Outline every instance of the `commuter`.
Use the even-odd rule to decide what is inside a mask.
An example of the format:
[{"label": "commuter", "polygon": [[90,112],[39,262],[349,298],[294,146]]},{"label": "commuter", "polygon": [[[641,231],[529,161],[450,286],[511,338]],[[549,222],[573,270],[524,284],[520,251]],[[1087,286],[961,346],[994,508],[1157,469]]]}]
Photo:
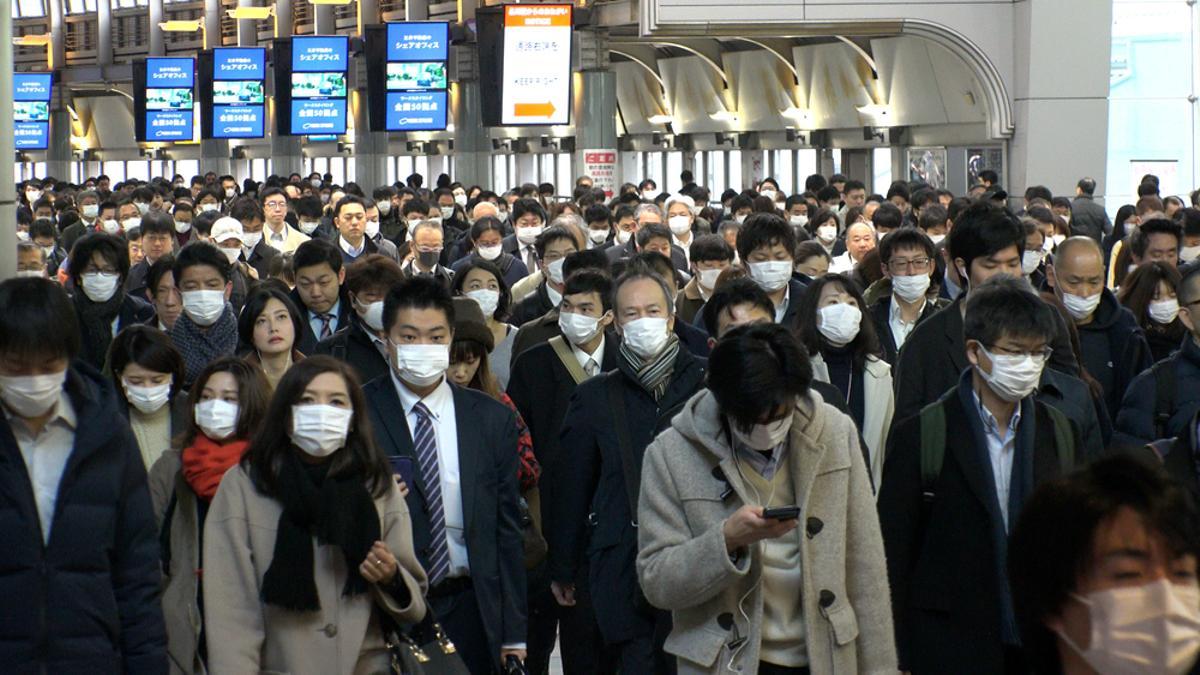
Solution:
[{"label": "commuter", "polygon": [[171,213],[175,232],[174,248],[180,248],[194,239],[192,224],[196,215],[196,210],[190,200],[184,199],[177,199]]},{"label": "commuter", "polygon": [[158,548],[144,465],[134,435],[121,417],[113,387],[85,361],[72,361],[80,354],[81,330],[73,303],[62,288],[46,280],[29,278],[0,282],[0,396],[6,465],[0,490],[6,497],[5,516],[0,527],[0,595],[4,600],[4,619],[0,624],[0,661],[6,671],[18,673],[162,673],[167,670],[166,639],[158,596],[160,580]]},{"label": "commuter", "polygon": [[289,200],[286,193],[282,189],[275,187],[270,187],[261,191],[259,196],[264,214],[265,224],[263,231],[265,243],[281,253],[293,252],[303,243],[309,240],[310,236],[290,226],[286,220],[289,207]]},{"label": "commuter", "polygon": [[[402,281],[404,277],[399,265],[389,258],[377,254],[364,256],[346,268],[344,286],[347,292],[347,304],[355,310],[340,330],[316,344],[314,353],[334,356],[351,367],[362,382],[367,382],[388,372],[386,337],[383,328],[383,302],[390,288]],[[307,332],[311,327],[303,326],[302,331]]]},{"label": "commuter", "polygon": [[675,268],[681,270],[686,270],[688,266],[686,255],[680,247],[671,243],[673,236],[668,228],[666,214],[658,205],[645,203],[637,206],[634,210],[635,228],[629,240],[622,246],[615,245],[606,251],[610,263],[614,265],[627,260],[645,249],[653,237],[642,236],[642,230],[649,225],[660,225],[662,229],[656,231],[656,237],[661,238],[665,235],[667,242],[665,249]]},{"label": "commuter", "polygon": [[472,674],[496,671],[507,655],[526,657],[526,579],[523,567],[522,526],[519,513],[517,428],[513,412],[485,394],[457,387],[446,380],[455,314],[454,303],[442,285],[423,277],[411,277],[389,290],[383,312],[391,375],[374,379],[364,387],[372,425],[386,455],[411,466],[414,484],[408,493],[417,555],[429,578],[428,603]]},{"label": "commuter", "polygon": [[613,229],[614,221],[613,212],[606,206],[602,204],[594,204],[587,208],[584,214],[584,218],[588,228],[588,238],[587,249],[593,249],[606,250],[614,245],[614,233]]},{"label": "commuter", "polygon": [[677,194],[668,198],[665,204],[667,223],[671,236],[671,244],[685,253],[685,267],[689,267],[692,261],[689,255],[689,250],[697,232],[695,210],[695,201],[687,195]]},{"label": "commuter", "polygon": [[303,332],[303,321],[296,306],[287,293],[276,286],[265,284],[250,295],[238,319],[238,332],[241,346],[247,362],[258,366],[263,370],[271,393],[275,390],[282,378],[293,365],[305,358],[305,354],[296,349],[297,336]]},{"label": "commuter", "polygon": [[685,323],[692,324],[701,308],[710,298],[716,287],[718,278],[724,270],[730,268],[735,254],[734,249],[717,234],[703,234],[694,238],[690,246],[689,257],[691,278],[675,298],[677,316]]},{"label": "commuter", "polygon": [[148,322],[154,318],[154,307],[142,298],[125,293],[122,289],[129,272],[129,263],[124,242],[120,238],[105,234],[90,234],[80,239],[73,249],[68,263],[70,284],[74,288],[73,299],[82,342],[79,358],[98,370],[103,367],[110,343],[115,335],[128,326]]},{"label": "commuter", "polygon": [[[896,364],[900,350],[916,326],[949,304],[945,299],[929,296],[929,290],[936,267],[935,246],[930,238],[919,229],[905,227],[895,231],[879,245],[879,254],[883,273],[890,283],[891,292],[873,304],[870,311],[885,363]],[[942,208],[938,206],[929,208],[926,212]]]},{"label": "commuter", "polygon": [[512,203],[510,214],[514,232],[502,240],[503,251],[512,255],[520,260],[530,273],[539,268],[540,258],[534,244],[545,228],[547,215],[541,204],[532,199],[519,199]]},{"label": "commuter", "polygon": [[1119,304],[1114,293],[1104,287],[1104,269],[1100,247],[1092,239],[1080,237],[1067,240],[1059,245],[1052,264],[1047,269],[1047,281],[1073,318],[1079,333],[1081,362],[1087,370],[1102,386],[1109,417],[1117,417],[1122,396],[1135,376],[1153,364],[1148,345],[1135,317]]},{"label": "commuter", "polygon": [[123,286],[126,292],[140,298],[145,294],[149,269],[157,260],[172,253],[175,240],[175,232],[172,217],[161,211],[151,211],[143,217],[140,229],[141,235],[141,248],[144,254],[142,260],[132,264]]},{"label": "commuter", "polygon": [[1014,605],[1027,663],[1035,673],[1179,673],[1192,671],[1200,645],[1200,591],[1196,582],[1199,533],[1195,501],[1161,470],[1120,455],[1102,460],[1073,475],[1042,485],[1029,499],[1015,527],[1009,547],[1008,570]]},{"label": "commuter", "polygon": [[[670,425],[645,451],[638,512],[638,575],[648,603],[674,613],[669,653],[678,659],[680,671],[786,673],[882,672],[896,667],[891,610],[886,594],[886,567],[867,469],[862,462],[853,425],[807,388],[812,372],[799,341],[783,326],[756,325],[736,328],[723,336],[713,351],[706,390],[689,400]],[[842,616],[854,616],[856,630],[848,633]],[[773,517],[769,510],[790,508],[794,511]],[[692,496],[707,493],[719,497],[697,500]]]},{"label": "commuter", "polygon": [[1031,286],[1036,290],[1046,289],[1046,279],[1045,268],[1048,255],[1045,247],[1046,237],[1035,221],[1027,217],[1019,219],[1025,234],[1024,246],[1022,252],[1022,275],[1029,280]]},{"label": "commuter", "polygon": [[477,219],[471,227],[469,237],[472,246],[470,254],[454,262],[451,268],[455,275],[460,275],[467,266],[479,261],[487,261],[499,268],[506,286],[510,288],[516,283],[527,276],[529,272],[524,263],[503,249],[503,223],[494,217],[486,216]]},{"label": "commuter", "polygon": [[108,355],[109,373],[116,391],[118,406],[128,421],[136,439],[147,471],[151,468],[160,456],[171,447],[172,441],[185,428],[187,419],[186,396],[182,388],[184,377],[184,364],[181,356],[165,333],[150,326],[134,325],[124,330],[113,339]]},{"label": "commuter", "polygon": [[332,358],[317,356],[297,364],[282,379],[266,415],[273,423],[259,428],[239,464],[228,470],[209,508],[203,531],[203,602],[210,673],[290,672],[299,674],[387,672],[391,658],[380,627],[383,618],[409,625],[425,617],[426,576],[416,558],[407,508],[391,470],[374,441],[366,415],[367,405],[358,381],[348,367]]},{"label": "commuter", "polygon": [[567,256],[579,250],[579,245],[573,233],[564,227],[554,226],[538,234],[535,244],[538,266],[542,281],[538,284],[536,292],[515,305],[510,316],[510,323],[519,327],[542,316],[556,308],[561,301],[564,278],[563,266]]},{"label": "commuter", "polygon": [[242,241],[242,260],[257,272],[257,279],[269,279],[269,265],[271,259],[280,253],[264,241],[263,231],[265,219],[262,206],[250,196],[236,198],[229,207],[229,216],[241,223],[243,232]]},{"label": "commuter", "polygon": [[1097,186],[1095,180],[1090,178],[1081,178],[1076,186],[1076,196],[1071,205],[1071,232],[1073,236],[1086,236],[1093,239],[1099,243],[1104,235],[1112,230],[1112,224],[1105,209],[1094,202],[1094,194]]},{"label": "commuter", "polygon": [[362,198],[352,195],[345,195],[330,212],[337,231],[336,241],[344,263],[348,265],[363,255],[376,253],[396,258],[394,251],[387,251],[366,236],[367,204]]},{"label": "commuter", "polygon": [[781,217],[770,214],[756,215],[745,221],[738,234],[737,251],[752,280],[770,296],[775,308],[775,322],[793,329],[798,328],[799,316],[798,309],[805,286],[792,278],[796,240],[794,231]]},{"label": "commuter", "polygon": [[901,420],[891,434],[878,502],[890,580],[901,670],[910,672],[981,673],[1023,672],[1019,636],[1004,571],[1007,536],[1035,486],[1067,472],[1076,464],[1081,441],[1079,428],[1056,409],[1032,398],[1050,353],[1049,344],[1056,331],[1053,313],[1021,280],[999,276],[982,284],[973,283],[962,320],[969,364],[956,385],[918,415]]},{"label": "commuter", "polygon": [[840,275],[828,274],[813,281],[799,300],[799,336],[808,352],[813,380],[830,383],[836,386],[868,448],[867,470],[873,485],[879,485],[884,465],[884,444],[891,425],[894,408],[893,383],[890,366],[884,361],[872,318],[867,313],[867,306],[859,289]]},{"label": "commuter", "polygon": [[[642,453],[648,444],[703,384],[704,362],[682,347],[673,331],[673,294],[666,279],[640,265],[629,268],[615,284],[613,306],[617,332],[623,339],[617,349],[617,370],[588,379],[572,395],[559,438],[570,455],[553,491],[555,495],[553,528],[548,539],[552,590],[559,605],[568,606],[575,602],[576,586],[586,548],[589,568],[589,584],[597,622],[611,656],[619,662],[622,673],[670,673],[676,670],[662,650],[670,624],[669,614],[644,602],[635,572],[637,495]],[[759,216],[776,219],[790,238],[792,229],[776,216]]]},{"label": "commuter", "polygon": [[[679,338],[683,347],[689,351],[695,356],[702,358],[707,357],[710,347],[707,336],[701,327],[702,319],[695,325],[681,321],[674,322],[673,331]],[[647,267],[665,280],[670,280],[676,272],[667,258],[659,253],[646,251],[638,254],[629,260],[627,266],[642,265]],[[658,226],[648,226],[640,234],[645,233],[648,229]]]},{"label": "commuter", "polygon": [[232,289],[230,264],[217,248],[204,242],[195,242],[181,249],[175,260],[172,273],[181,297],[182,313],[169,333],[172,341],[183,357],[185,365],[184,389],[189,390],[194,379],[207,364],[218,357],[234,355],[238,340],[236,315],[229,301]]},{"label": "commuter", "polygon": [[[917,227],[927,235],[936,247],[941,245],[949,231],[949,213],[947,209],[940,205],[931,205],[922,211],[921,216],[917,221]],[[894,210],[881,205],[874,215],[877,223],[882,215],[887,219],[901,217],[898,210]]]},{"label": "commuter", "polygon": [[512,351],[518,328],[507,322],[511,300],[510,292],[497,267],[488,261],[479,261],[462,268],[462,274],[456,276],[452,289],[454,294],[468,298],[477,303],[483,315],[486,326],[491,334],[488,362],[490,371],[501,389],[507,387],[513,355]]},{"label": "commuter", "polygon": [[410,223],[409,228],[411,258],[401,266],[406,277],[425,276],[435,278],[448,289],[453,285],[454,272],[440,263],[444,248],[444,233],[443,226],[433,221],[426,220]]},{"label": "commuter", "polygon": [[398,250],[394,243],[384,237],[381,231],[381,212],[374,201],[365,201],[365,212],[364,237],[378,248],[378,253],[394,260],[400,261]]},{"label": "commuter", "polygon": [[831,262],[831,258],[818,241],[801,241],[797,245],[794,261],[792,280],[806,286],[814,279],[827,273]]},{"label": "commuter", "polygon": [[189,399],[176,447],[165,451],[149,471],[149,488],[160,535],[164,575],[162,605],[167,631],[167,650],[173,674],[180,675],[201,675],[209,671],[201,589],[201,536],[210,505],[224,474],[241,459],[252,433],[264,422],[269,399],[267,384],[260,369],[239,359],[224,357],[212,362],[198,375],[191,397],[180,395],[177,400]]},{"label": "commuter", "polygon": [[45,260],[44,264],[45,276],[52,278],[56,277],[60,266],[67,258],[67,252],[57,244],[55,227],[52,222],[45,219],[35,221],[30,227],[30,235],[31,243],[41,248]]},{"label": "commuter", "polygon": [[1132,313],[1144,334],[1151,353],[1151,361],[1159,362],[1179,350],[1188,331],[1179,318],[1178,288],[1181,278],[1178,269],[1163,262],[1150,262],[1141,265],[1128,276],[1117,294],[1118,302]]},{"label": "commuter", "polygon": [[344,257],[335,244],[316,238],[299,246],[292,260],[296,284],[290,296],[304,318],[302,336],[295,347],[303,354],[315,353],[317,343],[329,338],[350,324],[352,308],[343,286],[347,272],[343,269]]},{"label": "commuter", "polygon": [[832,260],[830,268],[831,273],[849,274],[857,268],[867,254],[876,247],[876,235],[873,225],[866,223],[861,222],[849,224],[846,228],[845,233],[846,251]]},{"label": "commuter", "polygon": [[174,282],[173,269],[175,258],[172,254],[168,254],[155,262],[148,271],[146,282],[147,286],[145,293],[147,299],[154,305],[155,317],[147,325],[153,325],[165,333],[170,333],[182,311],[182,301],[179,291]]}]

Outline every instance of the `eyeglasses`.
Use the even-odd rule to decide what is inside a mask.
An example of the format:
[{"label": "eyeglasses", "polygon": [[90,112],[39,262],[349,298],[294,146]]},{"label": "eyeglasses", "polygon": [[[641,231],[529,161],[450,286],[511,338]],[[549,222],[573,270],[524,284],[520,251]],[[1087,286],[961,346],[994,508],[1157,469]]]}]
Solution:
[{"label": "eyeglasses", "polygon": [[264,207],[270,209],[287,209],[287,203],[282,201],[272,201],[264,203]]},{"label": "eyeglasses", "polygon": [[987,350],[996,355],[1023,357],[1031,357],[1037,360],[1048,361],[1054,350],[1050,347],[1045,347],[1040,350],[1032,351],[1027,351],[1013,350],[993,345]]},{"label": "eyeglasses", "polygon": [[907,271],[918,272],[924,272],[929,270],[931,259],[927,257],[923,257],[910,260],[892,260],[888,262],[888,267],[891,272],[898,273]]}]

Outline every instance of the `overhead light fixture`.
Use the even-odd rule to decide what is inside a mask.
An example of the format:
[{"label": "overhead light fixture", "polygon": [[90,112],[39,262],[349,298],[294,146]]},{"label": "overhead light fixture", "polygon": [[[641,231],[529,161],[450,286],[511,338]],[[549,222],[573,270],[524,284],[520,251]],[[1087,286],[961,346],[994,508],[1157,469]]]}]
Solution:
[{"label": "overhead light fixture", "polygon": [[880,121],[890,121],[892,118],[892,106],[885,104],[870,104],[857,107],[858,112],[864,115],[875,118]]},{"label": "overhead light fixture", "polygon": [[266,7],[260,7],[244,6],[226,10],[227,17],[237,20],[265,20],[276,14],[274,5]]},{"label": "overhead light fixture", "polygon": [[27,35],[17,36],[12,38],[13,45],[29,47],[32,46],[49,46],[51,42],[52,38],[50,33],[35,35]]},{"label": "overhead light fixture", "polygon": [[672,115],[666,114],[656,114],[648,117],[647,121],[652,124],[660,124],[664,125],[673,123],[674,119]]},{"label": "overhead light fixture", "polygon": [[202,30],[203,26],[203,19],[198,19],[194,20],[172,20],[158,23],[158,27],[165,32],[196,32]]},{"label": "overhead light fixture", "polygon": [[727,110],[721,110],[710,114],[710,118],[715,121],[734,122],[738,121],[738,115],[736,112]]}]

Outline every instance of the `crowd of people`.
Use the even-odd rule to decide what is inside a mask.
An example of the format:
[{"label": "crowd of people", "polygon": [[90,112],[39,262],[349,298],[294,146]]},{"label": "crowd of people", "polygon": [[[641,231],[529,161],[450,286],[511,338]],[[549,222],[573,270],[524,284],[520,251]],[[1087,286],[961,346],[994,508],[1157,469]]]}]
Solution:
[{"label": "crowd of people", "polygon": [[1152,175],[1111,221],[1086,177],[1070,199],[1035,185],[1013,199],[987,170],[965,195],[898,181],[880,196],[847,176],[808,176],[803,193],[787,195],[773,178],[715,198],[686,171],[670,192],[648,179],[607,194],[581,176],[568,196],[546,183],[497,192],[439,177],[431,190],[417,174],[394,186],[335,185],[329,175],[271,177],[263,183],[213,174],[116,183],[101,175],[77,185],[47,177],[19,185],[16,277],[0,284],[0,669],[7,672],[364,675],[395,672],[548,673],[556,648],[565,674],[726,673],[773,675],[876,673],[1186,673],[1200,655],[1200,519],[1200,196],[1163,198]]}]

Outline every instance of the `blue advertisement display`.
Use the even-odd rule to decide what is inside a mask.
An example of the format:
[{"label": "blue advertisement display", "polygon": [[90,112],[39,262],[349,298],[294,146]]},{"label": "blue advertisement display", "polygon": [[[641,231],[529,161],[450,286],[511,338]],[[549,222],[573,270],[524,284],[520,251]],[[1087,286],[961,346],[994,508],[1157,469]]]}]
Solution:
[{"label": "blue advertisement display", "polygon": [[146,110],[146,132],[148,141],[190,141],[193,137],[193,113],[191,109],[184,111],[154,110]]},{"label": "blue advertisement display", "polygon": [[191,88],[194,83],[194,61],[190,58],[147,58],[146,88]]},{"label": "blue advertisement display", "polygon": [[312,135],[333,134],[339,135],[346,133],[346,99],[329,99],[325,100],[303,99],[293,99],[291,105],[292,131],[296,134]]},{"label": "blue advertisement display", "polygon": [[387,92],[387,129],[391,131],[419,131],[444,130],[447,125],[447,103],[448,97],[446,91],[434,91],[430,92]]},{"label": "blue advertisement display", "polygon": [[448,61],[448,45],[449,41],[448,24],[443,22],[408,22],[406,23],[388,23],[387,28],[387,60],[391,62]]},{"label": "blue advertisement display", "polygon": [[147,58],[146,63],[145,100],[145,137],[147,142],[192,141],[193,137],[195,84],[194,69],[194,58]]},{"label": "blue advertisement display", "polygon": [[212,137],[221,139],[242,138],[260,138],[264,136],[265,120],[265,77],[266,59],[265,50],[261,48],[215,48],[213,52],[213,106],[211,115]]},{"label": "blue advertisement display", "polygon": [[214,80],[263,80],[265,76],[265,50],[261,48],[214,48]]},{"label": "blue advertisement display", "polygon": [[405,22],[387,24],[386,104],[385,127],[387,131],[442,131],[447,127],[449,31],[448,24],[443,22]]},{"label": "blue advertisement display", "polygon": [[14,145],[17,150],[41,150],[48,148],[49,122],[49,108],[51,97],[52,75],[47,73],[15,73],[13,81]]},{"label": "blue advertisement display", "polygon": [[303,36],[292,38],[291,132],[298,135],[313,135],[342,134],[346,133],[348,42],[346,37]]},{"label": "blue advertisement display", "polygon": [[292,71],[297,72],[345,72],[347,68],[348,39],[344,37],[300,36],[292,38]]},{"label": "blue advertisement display", "polygon": [[13,101],[51,101],[52,75],[48,73],[15,73],[13,83]]},{"label": "blue advertisement display", "polygon": [[260,138],[264,136],[264,117],[263,106],[213,106],[213,137],[218,138]]},{"label": "blue advertisement display", "polygon": [[27,122],[15,121],[14,149],[45,150],[48,146],[48,140],[49,122]]}]

